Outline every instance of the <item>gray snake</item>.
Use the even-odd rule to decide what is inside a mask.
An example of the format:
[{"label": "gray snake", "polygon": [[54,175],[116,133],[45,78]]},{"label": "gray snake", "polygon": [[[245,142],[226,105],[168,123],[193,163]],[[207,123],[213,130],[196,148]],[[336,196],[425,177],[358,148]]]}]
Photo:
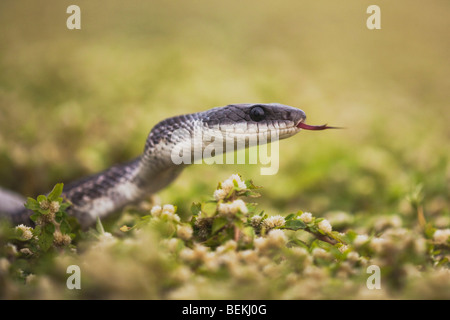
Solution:
[{"label": "gray snake", "polygon": [[[171,117],[160,122],[153,127],[146,140],[144,151],[140,156],[126,163],[117,165],[97,174],[79,180],[65,186],[63,195],[72,203],[68,210],[69,214],[75,216],[84,229],[95,223],[97,217],[102,218],[119,211],[127,205],[138,202],[166,187],[175,179],[188,164],[184,163],[177,165],[172,161],[171,154],[174,147],[178,145],[193,146],[192,142],[193,132],[214,132],[222,134],[224,138],[223,143],[231,139],[247,141],[244,147],[248,147],[248,139],[252,137],[266,135],[270,132],[275,133],[278,139],[285,139],[297,133],[302,129],[319,130],[330,128],[325,126],[309,126],[304,123],[306,116],[302,110],[281,104],[273,103],[269,104],[236,104],[218,107],[202,112]],[[31,212],[24,208],[24,198],[11,192],[0,189],[0,217],[5,217],[15,224],[31,224],[29,217]],[[208,135],[203,135],[198,142],[200,150],[204,150],[208,139]]]}]

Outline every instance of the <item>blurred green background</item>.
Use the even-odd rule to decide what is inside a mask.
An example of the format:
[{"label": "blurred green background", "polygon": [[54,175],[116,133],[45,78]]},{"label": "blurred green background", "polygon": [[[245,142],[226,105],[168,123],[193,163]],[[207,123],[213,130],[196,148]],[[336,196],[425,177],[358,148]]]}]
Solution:
[{"label": "blurred green background", "polygon": [[[181,214],[187,214],[191,202],[207,199],[217,183],[235,172],[263,187],[261,205],[269,213],[305,210],[320,215],[333,210],[342,210],[357,215],[380,215],[411,210],[405,199],[419,186],[423,187],[426,216],[449,215],[449,165],[450,37],[449,2],[445,0],[429,1],[293,1],[269,1],[265,0],[227,1],[137,1],[47,1],[45,5],[35,1],[2,0],[0,5],[0,185],[30,196],[46,192],[57,182],[68,182],[137,156],[142,151],[147,134],[157,122],[169,116],[200,111],[232,103],[261,102],[277,102],[301,108],[306,112],[310,124],[329,124],[348,128],[340,131],[304,132],[280,143],[280,169],[275,176],[259,176],[259,165],[195,165],[185,170],[175,183],[160,193],[161,201],[179,206]],[[377,4],[381,9],[381,30],[370,30],[366,28],[367,6]],[[81,9],[81,30],[66,29],[67,7],[76,3]]]}]

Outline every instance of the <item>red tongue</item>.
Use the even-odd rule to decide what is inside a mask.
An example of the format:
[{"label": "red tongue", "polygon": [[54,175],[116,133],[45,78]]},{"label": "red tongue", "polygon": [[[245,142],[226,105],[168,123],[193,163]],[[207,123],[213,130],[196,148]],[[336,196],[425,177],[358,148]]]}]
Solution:
[{"label": "red tongue", "polygon": [[301,122],[296,126],[299,128],[307,130],[317,130],[334,129],[341,129],[338,127],[331,127],[326,125],[313,126],[315,125],[309,125],[302,122]]}]

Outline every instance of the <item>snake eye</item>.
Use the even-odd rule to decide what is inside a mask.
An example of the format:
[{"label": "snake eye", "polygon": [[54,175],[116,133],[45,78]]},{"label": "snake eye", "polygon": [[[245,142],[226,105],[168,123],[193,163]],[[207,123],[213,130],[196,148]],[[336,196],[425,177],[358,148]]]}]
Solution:
[{"label": "snake eye", "polygon": [[259,106],[254,106],[250,111],[250,117],[253,121],[258,122],[264,119],[265,117],[265,112],[263,108]]}]

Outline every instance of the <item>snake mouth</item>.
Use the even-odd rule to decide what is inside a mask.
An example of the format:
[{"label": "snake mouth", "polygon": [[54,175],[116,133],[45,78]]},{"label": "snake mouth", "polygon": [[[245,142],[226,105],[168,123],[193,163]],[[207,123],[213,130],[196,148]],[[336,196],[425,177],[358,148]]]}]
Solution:
[{"label": "snake mouth", "polygon": [[342,129],[339,127],[333,127],[326,125],[328,124],[320,125],[309,125],[305,123],[302,121],[300,121],[297,125],[296,127],[300,129],[309,130],[318,130],[335,129]]}]

